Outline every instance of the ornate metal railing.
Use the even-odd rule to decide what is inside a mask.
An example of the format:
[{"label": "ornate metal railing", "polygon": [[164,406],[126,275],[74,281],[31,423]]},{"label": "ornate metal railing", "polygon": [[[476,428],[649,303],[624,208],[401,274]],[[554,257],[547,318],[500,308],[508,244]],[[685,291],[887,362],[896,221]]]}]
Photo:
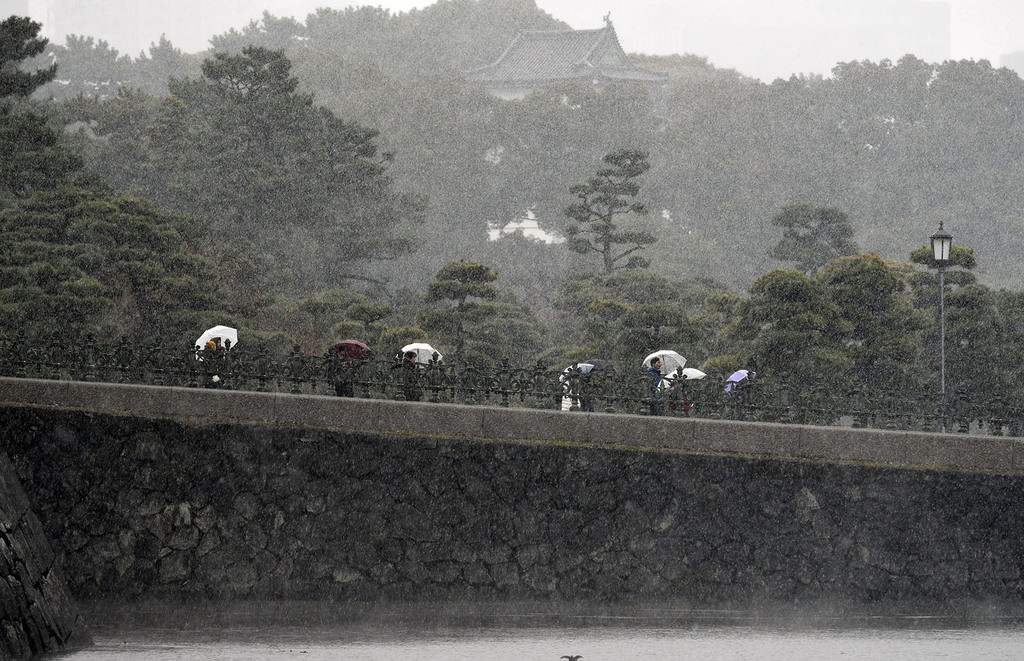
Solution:
[{"label": "ornate metal railing", "polygon": [[433,362],[417,367],[391,360],[351,360],[331,351],[319,355],[303,353],[297,346],[285,353],[275,353],[260,345],[193,352],[189,346],[167,346],[158,338],[140,345],[124,338],[113,344],[98,342],[92,335],[71,343],[59,335],[42,339],[20,336],[0,337],[0,376],[73,380],[329,395],[518,407],[695,417],[718,419],[928,431],[944,428],[951,432],[1019,436],[1024,428],[1024,402],[1002,398],[984,401],[953,393],[942,412],[936,392],[859,388],[841,383],[811,386],[760,379],[727,393],[721,380],[710,377],[697,381],[674,380],[675,386],[654,388],[644,372],[594,371],[586,375],[575,369],[543,364],[517,365],[502,359],[488,369]]}]

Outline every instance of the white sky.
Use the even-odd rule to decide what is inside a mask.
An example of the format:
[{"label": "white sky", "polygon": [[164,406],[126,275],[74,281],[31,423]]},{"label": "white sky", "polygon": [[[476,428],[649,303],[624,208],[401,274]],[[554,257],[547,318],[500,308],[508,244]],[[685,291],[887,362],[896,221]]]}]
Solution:
[{"label": "white sky", "polygon": [[[603,16],[609,12],[625,51],[657,54],[690,53],[706,57],[717,67],[731,68],[767,81],[797,73],[827,73],[839,61],[893,59],[910,52],[928,61],[951,59],[986,59],[998,67],[1002,55],[1024,50],[1024,0],[535,0],[542,10],[578,29],[601,27]],[[206,49],[209,37],[260,18],[264,9],[277,16],[293,16],[301,21],[317,8],[369,4],[400,12],[433,4],[434,0],[240,0],[162,0],[163,6],[179,9],[211,2],[202,12],[207,15],[201,29],[186,32],[188,21],[158,22],[149,29],[119,32],[117,11],[102,12],[102,7],[128,2],[150,3],[155,0],[91,0],[97,25],[83,26],[76,33],[102,38],[123,53],[136,55],[165,34],[176,46],[189,53]],[[908,22],[907,15],[938,5],[949,7],[950,34],[938,34],[934,27]],[[48,0],[27,0],[30,11]],[[47,34],[54,42],[63,43],[63,35]],[[0,0],[0,10],[15,0]],[[936,40],[944,45],[936,52]]]}]

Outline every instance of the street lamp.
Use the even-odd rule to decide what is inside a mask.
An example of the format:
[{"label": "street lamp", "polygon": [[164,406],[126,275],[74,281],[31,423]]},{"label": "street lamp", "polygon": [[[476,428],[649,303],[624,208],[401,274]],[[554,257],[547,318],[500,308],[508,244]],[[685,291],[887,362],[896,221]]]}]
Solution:
[{"label": "street lamp", "polygon": [[952,237],[949,233],[944,231],[941,220],[938,232],[930,237],[934,260],[938,269],[940,335],[939,339],[940,349],[940,422],[941,432],[945,433],[945,337],[944,298],[944,270],[949,261],[952,243]]}]

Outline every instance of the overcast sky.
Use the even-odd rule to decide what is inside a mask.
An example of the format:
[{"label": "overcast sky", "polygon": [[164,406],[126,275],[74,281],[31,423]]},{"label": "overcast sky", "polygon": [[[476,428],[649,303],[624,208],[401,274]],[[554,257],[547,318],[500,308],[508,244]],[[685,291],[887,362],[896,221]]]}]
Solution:
[{"label": "overcast sky", "polygon": [[[927,61],[951,59],[986,59],[998,67],[1002,54],[1024,51],[1024,0],[677,0],[537,0],[538,7],[577,29],[601,27],[604,14],[609,12],[625,51],[657,54],[691,53],[706,57],[717,67],[731,68],[766,81],[796,73],[827,73],[839,61],[893,59],[910,52]],[[357,2],[350,0],[216,0],[218,18],[207,17],[203,29],[186,33],[181,21],[170,23],[155,21],[151,30],[119,32],[116,11],[101,12],[102,6],[119,0],[91,0],[99,23],[78,33],[108,40],[119,51],[135,56],[164,34],[178,47],[189,53],[206,49],[209,37],[259,18],[264,8],[277,16],[293,16],[301,21],[316,8],[371,4],[399,12],[431,5],[434,0],[385,0]],[[927,22],[919,23],[915,17],[942,14],[942,6],[948,7],[948,33]],[[188,6],[212,0],[163,0],[162,5]],[[28,0],[30,9],[47,0]],[[50,35],[50,39],[63,44],[63,35]],[[150,3],[156,0],[129,0]]]}]

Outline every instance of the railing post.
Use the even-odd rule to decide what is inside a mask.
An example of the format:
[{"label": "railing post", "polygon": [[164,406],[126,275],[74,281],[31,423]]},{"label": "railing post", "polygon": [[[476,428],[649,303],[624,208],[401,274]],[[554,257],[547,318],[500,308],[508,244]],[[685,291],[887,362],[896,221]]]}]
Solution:
[{"label": "railing post", "polygon": [[82,355],[84,378],[85,381],[95,381],[97,376],[96,352],[97,350],[96,341],[92,333],[88,333],[84,343],[84,350]]},{"label": "railing post", "polygon": [[289,354],[286,365],[286,375],[291,385],[289,392],[293,394],[300,394],[300,384],[304,376],[304,371],[305,367],[303,354],[298,344],[295,344]]}]

